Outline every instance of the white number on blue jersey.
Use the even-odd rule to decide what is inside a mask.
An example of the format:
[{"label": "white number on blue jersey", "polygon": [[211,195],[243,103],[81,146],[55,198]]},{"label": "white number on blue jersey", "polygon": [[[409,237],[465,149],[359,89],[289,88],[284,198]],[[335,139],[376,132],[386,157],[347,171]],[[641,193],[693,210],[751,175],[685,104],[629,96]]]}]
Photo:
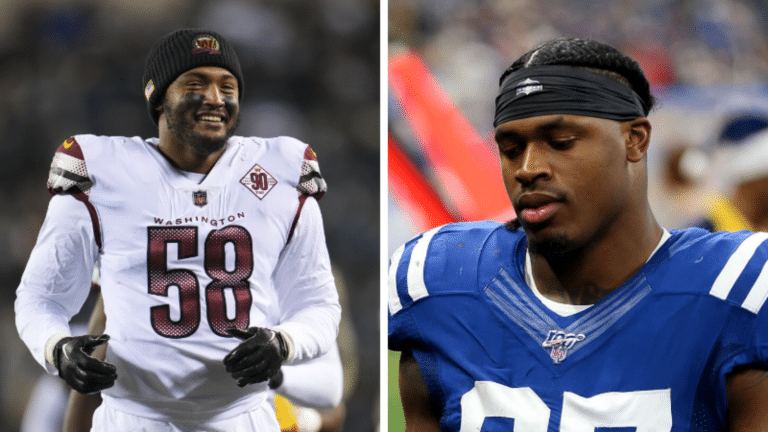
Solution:
[{"label": "white number on blue jersey", "polygon": [[[560,428],[560,432],[593,432],[598,428],[626,428],[633,427],[638,432],[670,432],[672,425],[672,417],[670,389],[627,392],[608,392],[586,398],[570,392],[564,392]],[[478,381],[473,388],[461,397],[461,432],[479,432],[486,417],[501,417],[514,419],[514,432],[547,432],[551,410],[531,388],[513,388],[490,381]]]}]

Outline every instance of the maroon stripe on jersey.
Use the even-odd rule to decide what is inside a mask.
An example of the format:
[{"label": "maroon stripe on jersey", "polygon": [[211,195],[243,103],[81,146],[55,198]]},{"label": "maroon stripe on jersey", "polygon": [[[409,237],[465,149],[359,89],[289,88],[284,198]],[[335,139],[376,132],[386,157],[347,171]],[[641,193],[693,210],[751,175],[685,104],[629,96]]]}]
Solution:
[{"label": "maroon stripe on jersey", "polygon": [[84,156],[82,152],[81,148],[77,142],[74,137],[70,137],[61,144],[56,151],[79,159],[84,160]]},{"label": "maroon stripe on jersey", "polygon": [[90,215],[93,227],[94,233],[94,237],[97,245],[100,250],[102,249],[102,240],[101,236],[99,219],[94,206],[90,203],[88,195],[82,192],[78,191],[72,194],[72,196],[79,201],[84,203]]},{"label": "maroon stripe on jersey", "polygon": [[303,206],[305,202],[309,195],[300,194],[299,197],[299,204],[287,238],[286,244],[288,244],[291,240],[299,219]]}]

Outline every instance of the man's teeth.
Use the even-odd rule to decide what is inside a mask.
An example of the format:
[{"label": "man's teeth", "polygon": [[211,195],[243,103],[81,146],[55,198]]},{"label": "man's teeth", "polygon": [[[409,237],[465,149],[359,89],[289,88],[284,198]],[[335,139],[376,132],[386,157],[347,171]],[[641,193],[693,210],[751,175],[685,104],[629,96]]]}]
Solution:
[{"label": "man's teeth", "polygon": [[205,115],[200,117],[200,120],[205,121],[218,122],[222,121],[222,118],[217,116],[216,116]]}]

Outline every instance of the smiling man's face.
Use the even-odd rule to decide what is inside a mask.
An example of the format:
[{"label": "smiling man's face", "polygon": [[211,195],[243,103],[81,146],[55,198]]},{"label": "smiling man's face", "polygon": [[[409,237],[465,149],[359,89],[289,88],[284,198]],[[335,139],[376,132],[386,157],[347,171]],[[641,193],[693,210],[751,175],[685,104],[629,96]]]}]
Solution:
[{"label": "smiling man's face", "polygon": [[206,66],[192,69],[179,76],[168,88],[162,107],[161,118],[165,118],[169,130],[177,139],[190,146],[198,155],[207,156],[221,149],[233,134],[239,122],[239,92],[237,78],[226,69],[213,66]]}]

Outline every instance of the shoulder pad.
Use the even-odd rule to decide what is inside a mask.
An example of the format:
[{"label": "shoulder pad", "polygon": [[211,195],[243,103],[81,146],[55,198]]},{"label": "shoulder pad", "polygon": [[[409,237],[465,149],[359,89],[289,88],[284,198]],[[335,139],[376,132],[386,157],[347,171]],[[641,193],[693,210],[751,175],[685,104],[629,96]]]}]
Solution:
[{"label": "shoulder pad", "polygon": [[495,222],[472,222],[445,225],[426,232],[406,243],[393,254],[390,264],[389,275],[389,312],[393,314],[419,300],[432,295],[464,293],[474,293],[477,289],[478,264],[488,238],[502,225]]},{"label": "shoulder pad", "polygon": [[84,156],[81,147],[74,137],[70,137],[61,144],[56,151],[52,162],[47,183],[48,190],[51,195],[58,194],[72,194],[80,192],[88,194],[93,183],[89,176]]},{"label": "shoulder pad", "polygon": [[766,263],[768,259],[768,233],[764,232],[751,233],[745,237],[746,232],[722,234],[731,242],[721,248],[716,246],[712,250],[720,250],[729,248],[732,252],[727,255],[727,261],[719,268],[720,270],[711,287],[710,294],[734,304],[738,304],[742,308],[756,314],[761,310],[768,296],[768,273]]},{"label": "shoulder pad", "polygon": [[301,175],[298,182],[297,189],[301,194],[311,196],[318,200],[327,192],[327,185],[321,174],[316,154],[308,144],[304,152],[304,157],[301,168]]},{"label": "shoulder pad", "polygon": [[264,152],[265,158],[269,159],[270,163],[281,167],[279,179],[284,179],[303,196],[311,196],[318,200],[327,192],[327,185],[321,174],[316,154],[310,146],[300,140],[286,136],[266,138],[253,137],[241,138],[245,141],[257,142]]},{"label": "shoulder pad", "polygon": [[768,297],[768,233],[746,231],[709,233],[699,229],[687,229],[670,248],[670,264],[673,274],[668,280],[678,279],[670,286],[676,286],[683,290],[698,290],[754,313],[758,313]]}]

